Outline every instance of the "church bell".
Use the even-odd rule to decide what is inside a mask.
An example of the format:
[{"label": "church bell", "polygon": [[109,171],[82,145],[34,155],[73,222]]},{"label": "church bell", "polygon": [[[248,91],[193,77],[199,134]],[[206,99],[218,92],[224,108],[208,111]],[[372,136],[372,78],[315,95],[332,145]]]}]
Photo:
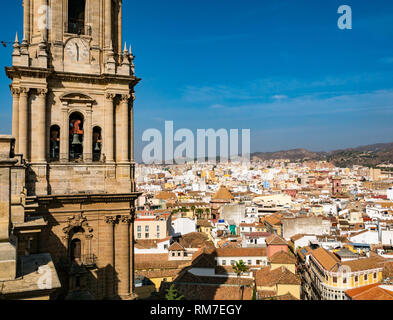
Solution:
[{"label": "church bell", "polygon": [[79,139],[79,135],[78,134],[74,134],[73,137],[72,145],[80,145],[82,144]]}]

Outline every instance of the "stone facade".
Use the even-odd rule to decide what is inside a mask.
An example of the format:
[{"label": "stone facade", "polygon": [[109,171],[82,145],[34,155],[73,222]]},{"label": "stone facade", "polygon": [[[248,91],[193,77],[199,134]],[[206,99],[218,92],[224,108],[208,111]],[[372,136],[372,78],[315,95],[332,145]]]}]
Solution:
[{"label": "stone facade", "polygon": [[[0,179],[9,179],[11,188],[8,192],[1,190],[0,205],[0,230],[8,224],[16,240],[15,255],[28,256],[34,254],[49,253],[52,258],[61,283],[61,288],[51,297],[63,299],[135,299],[134,262],[134,228],[135,202],[140,194],[136,190],[133,138],[134,124],[133,118],[134,88],[140,80],[135,75],[132,51],[126,47],[122,51],[122,0],[53,1],[43,0],[24,0],[24,32],[21,44],[17,36],[14,45],[12,66],[6,68],[7,76],[12,80],[11,89],[13,100],[12,134],[15,139],[15,164],[5,171],[0,168]],[[9,206],[10,218],[7,218],[5,206]]]}]

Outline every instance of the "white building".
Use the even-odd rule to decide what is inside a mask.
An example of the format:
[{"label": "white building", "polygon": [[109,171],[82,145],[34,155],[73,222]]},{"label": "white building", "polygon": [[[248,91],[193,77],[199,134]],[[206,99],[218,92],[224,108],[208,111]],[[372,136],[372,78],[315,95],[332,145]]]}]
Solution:
[{"label": "white building", "polygon": [[374,244],[379,244],[379,238],[378,231],[365,230],[354,234],[349,237],[349,239],[352,243],[367,244],[371,245]]},{"label": "white building", "polygon": [[176,237],[178,236],[182,236],[189,233],[196,232],[197,232],[197,219],[193,220],[189,218],[175,218],[172,220],[171,227],[171,235]]}]

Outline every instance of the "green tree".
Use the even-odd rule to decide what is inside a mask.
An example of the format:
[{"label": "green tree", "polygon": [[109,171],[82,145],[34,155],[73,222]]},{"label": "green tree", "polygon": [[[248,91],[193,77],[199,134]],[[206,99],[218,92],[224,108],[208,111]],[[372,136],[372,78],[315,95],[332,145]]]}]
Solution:
[{"label": "green tree", "polygon": [[166,290],[167,293],[165,297],[167,301],[168,300],[183,300],[184,298],[184,296],[182,295],[180,296],[176,289],[174,284],[172,284],[169,289]]},{"label": "green tree", "polygon": [[248,269],[243,260],[239,260],[241,261],[235,262],[235,265],[233,265],[233,269],[236,274],[238,278],[240,289],[240,296],[241,300],[243,300],[243,296],[244,286],[241,285],[241,278],[240,278],[242,274],[248,271]]}]

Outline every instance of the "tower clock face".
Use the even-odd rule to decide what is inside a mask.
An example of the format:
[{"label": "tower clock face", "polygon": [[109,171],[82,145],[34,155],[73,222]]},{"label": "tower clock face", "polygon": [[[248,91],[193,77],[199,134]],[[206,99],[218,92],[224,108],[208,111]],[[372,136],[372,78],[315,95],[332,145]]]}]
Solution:
[{"label": "tower clock face", "polygon": [[73,38],[68,41],[65,48],[66,55],[73,61],[79,62],[83,61],[87,61],[89,54],[88,44],[85,43],[82,39],[78,38]]}]

